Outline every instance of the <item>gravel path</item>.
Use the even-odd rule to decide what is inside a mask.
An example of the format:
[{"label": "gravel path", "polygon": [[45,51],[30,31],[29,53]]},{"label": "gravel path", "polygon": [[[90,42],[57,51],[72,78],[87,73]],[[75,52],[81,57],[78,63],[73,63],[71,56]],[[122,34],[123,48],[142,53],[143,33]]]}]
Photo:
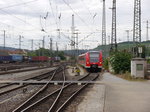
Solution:
[{"label": "gravel path", "polygon": [[34,92],[41,88],[41,85],[37,86],[38,85],[34,86],[33,84],[32,90],[30,87],[30,90],[26,90],[28,91],[24,93],[22,92],[18,94],[17,92],[15,96],[1,102],[0,103],[0,112],[11,112],[11,110],[15,108],[15,107],[20,105],[22,103],[33,94],[36,93]]},{"label": "gravel path", "polygon": [[55,67],[51,68],[49,68],[37,70],[29,71],[25,72],[17,73],[10,74],[0,75],[0,80],[23,80],[27,79],[31,77],[37,76],[42,73],[45,73],[54,69]]}]

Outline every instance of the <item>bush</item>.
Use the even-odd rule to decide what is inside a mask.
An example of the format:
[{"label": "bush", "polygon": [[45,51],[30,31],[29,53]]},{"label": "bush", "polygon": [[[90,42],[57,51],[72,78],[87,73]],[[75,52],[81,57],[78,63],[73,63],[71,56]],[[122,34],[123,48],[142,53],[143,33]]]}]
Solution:
[{"label": "bush", "polygon": [[147,61],[148,64],[150,64],[150,58],[148,58]]},{"label": "bush", "polygon": [[109,69],[109,67],[108,58],[106,58],[103,63],[103,68],[107,70]]},{"label": "bush", "polygon": [[130,53],[126,52],[116,52],[118,53],[114,53],[110,58],[110,63],[113,69],[116,74],[121,73],[121,72],[124,73],[127,71],[130,71],[130,62],[131,64],[130,60],[131,62],[131,57],[132,57]]}]

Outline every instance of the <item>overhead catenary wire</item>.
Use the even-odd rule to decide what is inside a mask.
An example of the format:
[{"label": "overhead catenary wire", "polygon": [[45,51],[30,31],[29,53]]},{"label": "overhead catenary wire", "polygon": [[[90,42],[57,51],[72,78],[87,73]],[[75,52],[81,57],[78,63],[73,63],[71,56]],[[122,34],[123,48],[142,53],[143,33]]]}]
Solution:
[{"label": "overhead catenary wire", "polygon": [[[80,41],[79,43],[83,41],[87,38],[89,38],[89,36],[92,36],[90,35],[96,33],[92,30],[94,29],[91,29],[87,23],[83,20],[79,14],[75,11],[74,10],[65,0],[62,1],[71,9],[73,13],[77,15],[80,20],[89,28],[92,32]],[[93,16],[92,15],[92,17],[93,17]]]},{"label": "overhead catenary wire", "polygon": [[35,28],[40,29],[35,26],[31,24],[20,18],[12,14],[7,11],[0,9],[0,11],[1,11],[17,19],[23,22],[24,23],[25,23]]},{"label": "overhead catenary wire", "polygon": [[36,29],[27,30],[19,28],[13,25],[2,22],[0,22],[2,24],[8,27],[13,27],[11,28],[16,29],[22,31],[26,31],[26,32],[35,30]]},{"label": "overhead catenary wire", "polygon": [[27,4],[38,1],[39,0],[32,0],[34,1],[30,1],[21,3],[10,5],[0,8],[1,9],[11,8],[12,7],[19,6]]},{"label": "overhead catenary wire", "polygon": [[95,11],[94,16],[92,13],[84,1],[85,0],[81,0],[81,2],[82,2],[89,13],[90,17],[91,16],[93,24],[94,24],[94,21],[95,17],[98,15]]},{"label": "overhead catenary wire", "polygon": [[58,30],[58,25],[56,17],[55,17],[52,5],[51,0],[47,0],[49,1],[49,3],[53,17],[54,17],[55,23],[57,27]]},{"label": "overhead catenary wire", "polygon": [[92,18],[93,16],[90,10],[86,4],[85,4],[84,0],[81,0],[81,2],[82,2],[89,13],[89,14]]},{"label": "overhead catenary wire", "polygon": [[[28,5],[30,4],[25,4],[24,6],[29,8],[30,9],[36,13],[34,14],[37,14],[39,18],[40,15],[38,10],[34,10],[37,9],[32,7],[32,8]],[[19,0],[23,2],[25,1],[21,0]]]},{"label": "overhead catenary wire", "polygon": [[78,17],[89,29],[93,31],[93,29],[91,29],[89,25],[83,20],[85,19],[82,19],[80,15],[75,11],[74,10],[65,0],[62,1],[71,9],[74,14],[78,16]]}]

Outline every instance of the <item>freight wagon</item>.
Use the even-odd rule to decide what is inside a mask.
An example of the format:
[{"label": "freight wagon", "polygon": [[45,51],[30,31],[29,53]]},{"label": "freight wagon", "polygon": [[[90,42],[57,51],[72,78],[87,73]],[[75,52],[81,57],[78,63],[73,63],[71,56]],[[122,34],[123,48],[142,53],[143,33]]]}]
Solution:
[{"label": "freight wagon", "polygon": [[0,63],[8,63],[12,61],[12,56],[0,56]]},{"label": "freight wagon", "polygon": [[52,57],[48,59],[51,60],[55,62],[60,62],[61,60],[61,58],[57,56],[58,57]]},{"label": "freight wagon", "polygon": [[[5,56],[0,56],[0,63],[7,63],[20,62],[45,62],[50,60],[52,58],[50,58],[46,56],[31,56],[33,57],[29,56],[25,56],[14,54],[15,55]],[[56,59],[59,60],[59,59],[60,58]]]},{"label": "freight wagon", "polygon": [[12,62],[22,62],[23,60],[23,56],[21,55],[14,54],[16,55],[11,55],[12,57]]},{"label": "freight wagon", "polygon": [[17,62],[22,62],[23,58],[23,56],[21,55],[11,55],[9,56],[0,56],[0,62],[3,63]]},{"label": "freight wagon", "polygon": [[49,57],[45,56],[32,56],[31,61],[34,62],[42,62],[49,61]]}]

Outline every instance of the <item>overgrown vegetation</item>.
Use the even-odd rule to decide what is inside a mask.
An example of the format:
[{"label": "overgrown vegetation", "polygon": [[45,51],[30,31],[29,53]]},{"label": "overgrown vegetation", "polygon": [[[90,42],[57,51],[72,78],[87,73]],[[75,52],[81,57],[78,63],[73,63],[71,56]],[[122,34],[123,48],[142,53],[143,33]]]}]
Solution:
[{"label": "overgrown vegetation", "polygon": [[128,71],[130,71],[130,65],[131,61],[130,63],[132,57],[131,54],[131,53],[120,51],[121,52],[112,53],[114,54],[110,56],[110,63],[115,73],[115,74],[124,73]]},{"label": "overgrown vegetation", "polygon": [[150,58],[148,58],[147,61],[148,64],[150,64]]},{"label": "overgrown vegetation", "polygon": [[109,59],[107,57],[103,62],[103,68],[106,70],[110,69],[109,68]]},{"label": "overgrown vegetation", "polygon": [[130,72],[125,72],[127,73],[121,74],[116,75],[121,78],[125,79],[129,81],[147,81],[145,79],[141,78],[134,78],[132,77]]}]

